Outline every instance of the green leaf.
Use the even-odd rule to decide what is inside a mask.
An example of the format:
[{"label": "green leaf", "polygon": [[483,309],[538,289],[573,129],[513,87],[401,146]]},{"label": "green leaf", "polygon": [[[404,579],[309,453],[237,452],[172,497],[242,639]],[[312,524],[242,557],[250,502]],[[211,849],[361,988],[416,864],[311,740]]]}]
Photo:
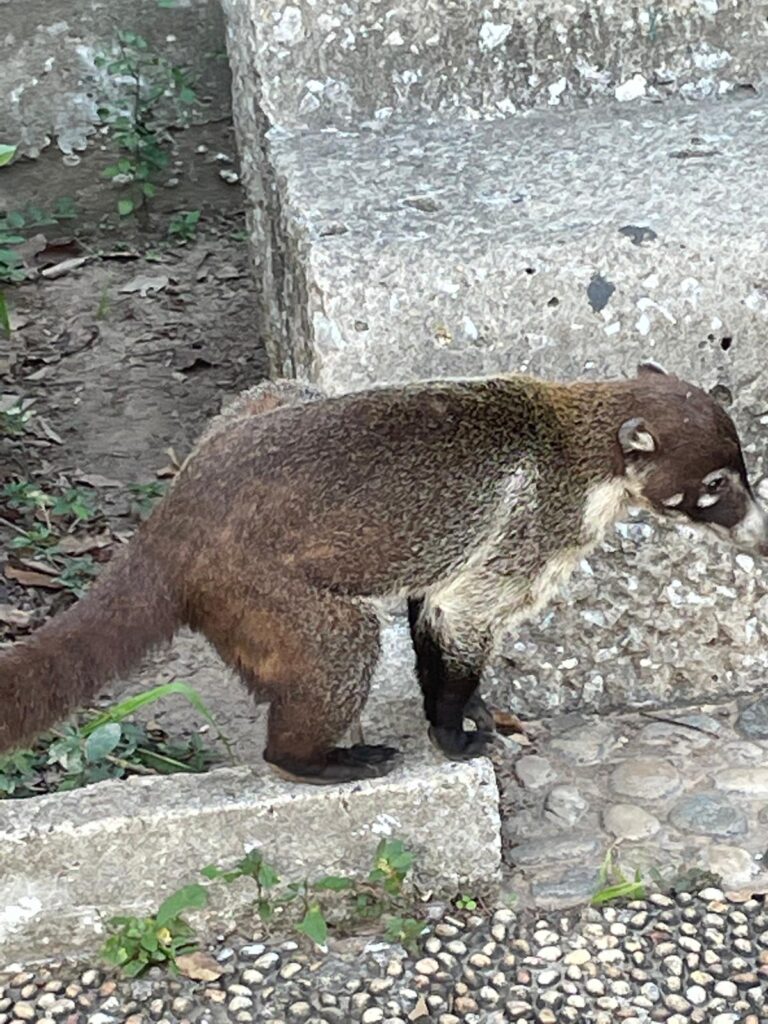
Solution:
[{"label": "green leaf", "polygon": [[141,939],[141,947],[149,952],[154,952],[158,950],[159,946],[159,942],[156,931],[152,930],[147,930],[143,935]]},{"label": "green leaf", "polygon": [[320,890],[341,891],[347,889],[353,888],[355,883],[352,879],[336,876],[326,876],[313,883],[313,889]]},{"label": "green leaf", "polygon": [[25,217],[20,211],[12,211],[7,214],[5,219],[8,227],[15,229],[23,228],[25,224]]},{"label": "green leaf", "polygon": [[10,337],[11,333],[11,328],[10,317],[6,298],[4,293],[0,290],[0,330],[6,337]]},{"label": "green leaf", "polygon": [[124,198],[118,200],[117,209],[120,216],[123,217],[130,215],[134,210],[134,202],[130,199]]},{"label": "green leaf", "polygon": [[198,884],[190,884],[171,894],[161,905],[158,910],[155,918],[158,926],[162,927],[188,909],[201,909],[207,905],[208,895],[206,888]]},{"label": "green leaf", "polygon": [[17,145],[0,144],[0,168],[10,163],[16,153],[17,149]]},{"label": "green leaf", "polygon": [[227,750],[230,756],[234,761],[234,754],[230,743],[218,727],[211,713],[194,688],[182,681],[173,681],[128,698],[98,715],[82,726],[82,735],[87,736],[105,722],[120,721],[131,716],[148,704],[172,695],[182,695],[208,723],[215,729],[220,740]]},{"label": "green leaf", "polygon": [[318,905],[313,904],[309,909],[300,923],[296,926],[298,930],[307,936],[318,945],[322,946],[326,943],[328,932],[327,924],[323,915]]},{"label": "green leaf", "polygon": [[91,763],[105,759],[117,746],[121,739],[121,726],[117,723],[106,723],[88,735],[85,745],[85,757]]},{"label": "green leaf", "polygon": [[185,85],[178,91],[178,98],[181,103],[190,104],[194,103],[197,99],[196,92],[190,87]]},{"label": "green leaf", "polygon": [[144,182],[142,186],[142,190],[144,195],[148,198],[153,198],[156,194],[156,187],[152,183],[148,182]]}]

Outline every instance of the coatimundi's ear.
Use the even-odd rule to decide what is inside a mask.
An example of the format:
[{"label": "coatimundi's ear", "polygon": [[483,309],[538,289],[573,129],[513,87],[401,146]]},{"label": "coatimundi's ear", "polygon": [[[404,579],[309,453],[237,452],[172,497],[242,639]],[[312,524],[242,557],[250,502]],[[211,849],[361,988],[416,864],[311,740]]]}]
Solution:
[{"label": "coatimundi's ear", "polygon": [[650,374],[669,375],[665,368],[655,361],[647,360],[638,364],[637,369],[637,375]]},{"label": "coatimundi's ear", "polygon": [[623,452],[629,454],[640,452],[645,453],[650,453],[655,451],[657,447],[656,441],[642,418],[634,417],[625,421],[620,427],[618,433],[618,440]]}]

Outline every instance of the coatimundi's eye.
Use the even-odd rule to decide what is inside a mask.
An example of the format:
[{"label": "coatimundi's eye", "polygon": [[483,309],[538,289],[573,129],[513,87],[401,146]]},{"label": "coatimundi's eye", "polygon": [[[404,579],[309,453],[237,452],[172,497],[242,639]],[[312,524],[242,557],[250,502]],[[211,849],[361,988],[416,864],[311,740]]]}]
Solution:
[{"label": "coatimundi's eye", "polygon": [[716,471],[703,479],[702,484],[702,493],[697,502],[698,508],[707,508],[712,506],[717,503],[726,485],[726,477],[722,472]]}]

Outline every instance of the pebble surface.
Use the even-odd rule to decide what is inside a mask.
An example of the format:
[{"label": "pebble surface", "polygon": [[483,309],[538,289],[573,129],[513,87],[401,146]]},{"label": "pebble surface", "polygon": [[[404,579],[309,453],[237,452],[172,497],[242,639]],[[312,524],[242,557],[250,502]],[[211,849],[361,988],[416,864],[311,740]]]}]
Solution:
[{"label": "pebble surface", "polygon": [[31,1021],[35,1024],[214,1024],[218,1022],[273,1024],[409,1024],[418,1020],[440,1024],[557,1024],[575,1022],[642,1024],[665,1021],[669,1024],[760,1024],[768,1018],[768,900],[762,897],[737,901],[713,886],[696,894],[652,895],[646,900],[570,913],[498,910],[483,915],[460,913],[445,905],[430,906],[430,930],[413,953],[379,939],[351,938],[332,941],[327,953],[289,941],[228,935],[227,945],[210,947],[222,975],[216,981],[194,982],[153,971],[138,980],[119,979],[97,968],[55,963],[31,970],[16,965],[0,977],[0,1024]]},{"label": "pebble surface", "polygon": [[[768,695],[714,706],[596,716],[569,714],[527,723],[523,745],[513,736],[505,739],[505,749],[494,759],[501,792],[503,853],[512,887],[523,905],[549,910],[583,905],[595,891],[599,867],[609,849],[616,845],[625,874],[638,869],[646,880],[654,867],[666,877],[695,868],[719,875],[726,890],[751,887],[754,892],[768,892],[768,736],[761,723],[768,720]],[[503,707],[503,694],[490,695]]]}]

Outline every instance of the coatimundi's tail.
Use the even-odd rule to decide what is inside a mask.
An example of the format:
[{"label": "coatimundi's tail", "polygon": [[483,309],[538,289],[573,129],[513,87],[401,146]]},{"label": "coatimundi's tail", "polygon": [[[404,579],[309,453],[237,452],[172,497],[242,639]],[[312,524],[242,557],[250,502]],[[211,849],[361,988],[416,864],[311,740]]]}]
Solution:
[{"label": "coatimundi's tail", "polygon": [[152,647],[171,638],[181,622],[178,600],[150,551],[138,537],[76,604],[45,624],[28,639],[0,653],[0,752],[29,742],[39,733],[52,726],[74,708],[91,698],[108,679],[126,672]]}]

